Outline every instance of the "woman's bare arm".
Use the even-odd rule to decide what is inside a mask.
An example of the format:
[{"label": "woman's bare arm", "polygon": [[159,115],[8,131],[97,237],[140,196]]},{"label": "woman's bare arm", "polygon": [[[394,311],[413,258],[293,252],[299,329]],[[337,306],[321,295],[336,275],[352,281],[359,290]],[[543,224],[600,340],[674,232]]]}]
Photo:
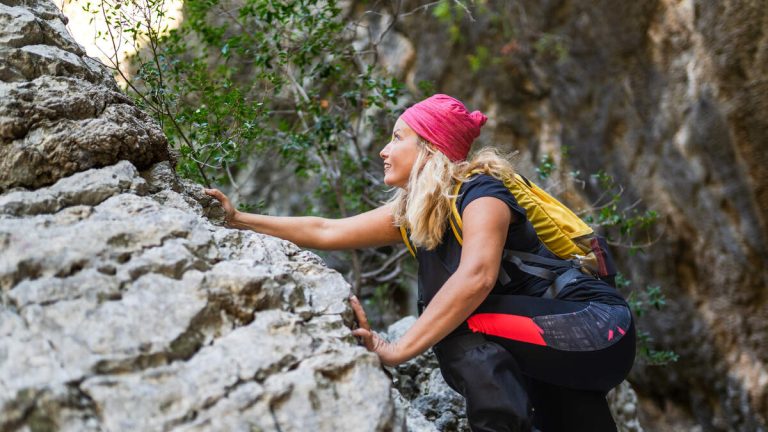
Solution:
[{"label": "woman's bare arm", "polygon": [[[385,364],[396,365],[420,354],[441,340],[462,323],[485,299],[494,286],[497,278],[509,225],[512,220],[512,213],[503,201],[490,197],[483,197],[474,201],[467,206],[463,214],[463,244],[460,264],[457,270],[446,282],[430,302],[424,312],[400,340],[392,344],[387,343],[366,329],[357,329],[353,334],[363,337],[368,348],[377,352]],[[354,300],[352,304],[359,316],[363,313],[358,301]]]},{"label": "woman's bare arm", "polygon": [[216,189],[207,189],[206,192],[221,202],[228,215],[228,225],[236,228],[247,229],[288,240],[304,248],[327,250],[353,249],[394,244],[402,241],[398,227],[394,227],[390,206],[383,206],[361,214],[341,219],[332,219],[317,217],[295,217],[273,216],[246,213],[235,210],[225,195]]}]

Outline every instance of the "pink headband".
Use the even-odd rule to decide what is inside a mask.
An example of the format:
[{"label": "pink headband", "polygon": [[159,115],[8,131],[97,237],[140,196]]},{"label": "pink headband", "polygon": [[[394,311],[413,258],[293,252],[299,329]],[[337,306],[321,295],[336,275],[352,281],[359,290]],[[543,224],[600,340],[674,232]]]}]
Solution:
[{"label": "pink headband", "polygon": [[480,128],[487,122],[487,117],[479,111],[469,113],[464,105],[458,100],[450,96],[442,94],[436,94],[410,107],[402,114],[401,119],[416,133],[434,145],[453,162],[465,160],[472,143],[480,134]]}]

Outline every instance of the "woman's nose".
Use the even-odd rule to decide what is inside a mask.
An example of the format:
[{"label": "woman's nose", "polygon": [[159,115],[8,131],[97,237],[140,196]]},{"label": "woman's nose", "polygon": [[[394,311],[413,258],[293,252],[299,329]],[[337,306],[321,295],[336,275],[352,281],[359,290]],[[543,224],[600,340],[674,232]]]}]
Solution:
[{"label": "woman's nose", "polygon": [[390,146],[389,142],[380,152],[379,154],[382,159],[386,159],[388,157],[389,153],[389,144]]}]

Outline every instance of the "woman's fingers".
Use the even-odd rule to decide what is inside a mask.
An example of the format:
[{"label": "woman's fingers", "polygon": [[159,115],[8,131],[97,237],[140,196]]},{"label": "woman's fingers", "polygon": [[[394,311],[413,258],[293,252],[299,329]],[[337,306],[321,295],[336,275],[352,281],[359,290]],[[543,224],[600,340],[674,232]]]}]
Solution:
[{"label": "woman's fingers", "polygon": [[375,351],[376,347],[376,343],[374,333],[369,330],[361,328],[359,328],[352,331],[352,334],[356,337],[361,338],[363,343],[367,350],[371,351]]},{"label": "woman's fingers", "polygon": [[363,308],[357,297],[353,295],[350,298],[350,304],[355,314],[360,327],[361,328],[370,331],[370,326],[368,322],[367,317]]},{"label": "woman's fingers", "polygon": [[374,352],[378,355],[383,363],[387,365],[392,366],[399,364],[402,360],[398,360],[396,346],[381,337],[372,331],[363,308],[356,296],[351,296],[349,299],[352,308],[357,318],[360,327],[351,332],[353,336],[360,338],[367,350]]},{"label": "woman's fingers", "polygon": [[212,189],[204,188],[203,190],[205,194],[211,196],[220,202],[221,205],[225,212],[225,222],[228,223],[232,220],[235,210],[231,204],[227,196],[223,193],[217,189]]},{"label": "woman's fingers", "polygon": [[359,328],[352,331],[352,333],[355,337],[362,338],[365,345],[367,349],[371,349],[373,345],[372,334],[369,330]]},{"label": "woman's fingers", "polygon": [[362,306],[357,297],[353,295],[350,298],[350,304],[355,314],[360,327],[352,331],[353,335],[362,339],[364,345],[369,351],[373,351],[375,347],[374,335],[370,328],[366,315]]},{"label": "woman's fingers", "polygon": [[204,188],[203,191],[207,194],[215,198],[220,201],[227,198],[226,197],[222,192],[217,189],[210,189]]}]

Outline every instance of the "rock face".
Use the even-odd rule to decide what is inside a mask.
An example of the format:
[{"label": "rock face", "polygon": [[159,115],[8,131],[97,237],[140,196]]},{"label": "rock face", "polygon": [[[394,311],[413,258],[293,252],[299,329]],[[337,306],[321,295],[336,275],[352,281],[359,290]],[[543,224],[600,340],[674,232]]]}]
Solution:
[{"label": "rock face", "polygon": [[161,129],[148,115],[137,109],[129,99],[119,92],[109,71],[97,61],[87,57],[81,47],[71,38],[65,27],[66,19],[52,2],[4,0],[0,3],[0,112],[0,192],[16,187],[33,188],[51,184],[61,178],[90,168],[110,165],[122,160],[130,161],[141,170],[157,162],[169,159],[167,143]]},{"label": "rock face", "polygon": [[[560,0],[554,1],[489,2],[471,10],[474,22],[457,6],[446,21],[428,13],[406,14],[393,30],[410,41],[417,59],[402,70],[401,76],[413,89],[422,80],[432,81],[440,91],[461,97],[471,109],[481,109],[491,117],[481,137],[482,143],[521,150],[520,169],[530,174],[543,155],[550,154],[558,168],[552,178],[578,202],[592,202],[602,193],[586,175],[603,170],[623,186],[625,203],[642,200],[639,208],[655,209],[665,216],[656,233],[660,239],[643,255],[620,254],[620,267],[638,289],[648,284],[661,284],[668,298],[668,308],[642,324],[663,348],[675,350],[681,360],[664,368],[638,367],[631,378],[650,412],[662,413],[648,420],[654,428],[665,429],[665,412],[677,412],[705,430],[755,431],[768,429],[768,249],[768,151],[768,118],[765,114],[768,104],[768,12],[764,1],[748,0],[724,2],[655,0],[629,2]],[[569,173],[579,170],[588,186],[584,190]],[[401,12],[416,10],[420,2],[403,2]],[[383,52],[392,57],[414,55],[410,50]]]},{"label": "rock face", "polygon": [[197,186],[175,181],[171,167],[163,161],[141,175],[130,162],[73,174],[48,188],[0,195],[0,285],[1,291],[0,324],[0,431],[40,425],[61,430],[344,430],[353,425],[361,430],[397,430],[389,381],[375,356],[356,346],[347,326],[349,286],[339,274],[327,269],[317,257],[276,238],[216,227],[206,220],[205,199]]},{"label": "rock face", "polygon": [[158,125],[118,92],[106,69],[84,55],[64,30],[64,20],[51,3],[0,1],[0,430],[125,431],[190,430],[328,431],[332,430],[395,431],[404,429],[391,395],[391,382],[381,369],[377,357],[356,344],[350,333],[349,285],[316,256],[284,241],[252,233],[221,228],[208,221],[218,215],[199,186],[178,180],[169,161],[167,145]]}]

